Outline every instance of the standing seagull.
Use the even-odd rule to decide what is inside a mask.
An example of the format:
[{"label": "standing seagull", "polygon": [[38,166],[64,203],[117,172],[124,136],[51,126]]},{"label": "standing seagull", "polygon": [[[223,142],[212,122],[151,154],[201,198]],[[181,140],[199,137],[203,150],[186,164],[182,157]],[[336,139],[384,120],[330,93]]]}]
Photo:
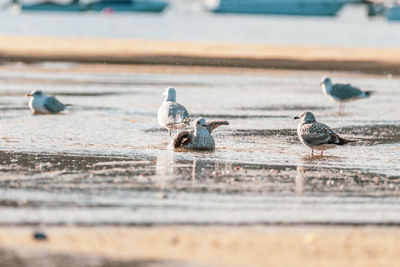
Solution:
[{"label": "standing seagull", "polygon": [[165,98],[159,109],[158,114],[158,121],[161,126],[168,129],[169,136],[171,137],[171,129],[182,129],[188,125],[190,121],[188,112],[186,108],[182,105],[176,102],[176,92],[174,88],[167,88],[163,94]]},{"label": "standing seagull", "polygon": [[348,140],[344,139],[339,136],[331,129],[326,125],[322,123],[317,122],[314,116],[311,112],[304,112],[298,116],[294,117],[294,119],[300,119],[297,130],[298,136],[301,142],[312,149],[311,156],[315,155],[314,154],[314,150],[321,150],[321,156],[323,155],[323,151],[329,149],[333,148],[337,145],[342,145],[346,144],[350,142],[356,142],[352,140]]},{"label": "standing seagull", "polygon": [[358,88],[354,87],[350,84],[333,84],[329,77],[323,77],[320,83],[322,87],[323,92],[328,96],[334,101],[340,103],[339,112],[341,115],[344,111],[344,103],[355,100],[369,97],[374,91],[363,91]]},{"label": "standing seagull", "polygon": [[215,149],[215,143],[213,137],[211,136],[211,132],[218,127],[222,125],[229,125],[229,121],[207,121],[203,118],[198,118],[195,122],[195,128],[191,130],[186,130],[179,133],[174,137],[171,143],[175,149],[179,148],[194,149],[207,150],[211,150]]},{"label": "standing seagull", "polygon": [[67,106],[72,106],[69,104],[64,104],[57,100],[55,97],[51,96],[46,96],[42,91],[38,90],[37,90],[25,95],[27,97],[32,97],[29,102],[29,106],[33,114],[55,114],[60,112],[66,109]]}]

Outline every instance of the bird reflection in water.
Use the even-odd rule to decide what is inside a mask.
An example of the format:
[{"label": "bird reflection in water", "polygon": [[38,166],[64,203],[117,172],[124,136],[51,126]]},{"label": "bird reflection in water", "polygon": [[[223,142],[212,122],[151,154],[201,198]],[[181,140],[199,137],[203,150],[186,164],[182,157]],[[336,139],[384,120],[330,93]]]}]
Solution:
[{"label": "bird reflection in water", "polygon": [[162,184],[186,181],[196,181],[198,182],[216,178],[222,175],[229,174],[232,168],[231,164],[221,163],[209,160],[210,159],[201,158],[196,155],[191,159],[180,159],[176,153],[171,152],[171,153],[157,156],[156,169],[156,177]]}]

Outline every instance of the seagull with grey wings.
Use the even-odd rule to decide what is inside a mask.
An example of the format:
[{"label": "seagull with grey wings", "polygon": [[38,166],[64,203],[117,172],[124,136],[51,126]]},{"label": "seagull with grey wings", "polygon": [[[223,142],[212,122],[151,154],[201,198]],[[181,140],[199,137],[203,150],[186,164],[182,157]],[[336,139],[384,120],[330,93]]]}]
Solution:
[{"label": "seagull with grey wings", "polygon": [[176,102],[176,91],[174,88],[168,87],[163,94],[165,98],[158,111],[158,121],[161,126],[167,129],[170,137],[171,137],[171,131],[174,129],[182,129],[189,125],[190,121],[189,114],[186,108],[182,105]]},{"label": "seagull with grey wings", "polygon": [[67,106],[72,106],[69,104],[64,104],[62,103],[53,96],[48,96],[43,92],[39,90],[37,90],[32,92],[25,95],[27,97],[31,97],[30,101],[29,102],[29,106],[33,114],[55,114],[60,112],[66,109]]},{"label": "seagull with grey wings", "polygon": [[328,96],[335,102],[339,102],[340,104],[339,110],[339,114],[343,114],[344,110],[344,106],[345,102],[347,102],[359,99],[367,98],[375,92],[371,91],[365,91],[358,89],[360,88],[355,87],[350,84],[341,84],[339,83],[333,84],[329,77],[323,77],[320,84],[324,93]]},{"label": "seagull with grey wings", "polygon": [[323,155],[323,151],[329,149],[336,147],[338,145],[343,145],[347,144],[351,142],[356,142],[353,140],[348,140],[341,137],[334,132],[331,128],[324,124],[316,121],[316,120],[312,112],[304,112],[298,116],[295,116],[294,119],[300,119],[297,130],[298,136],[301,142],[305,145],[311,148],[311,156],[315,155],[314,154],[314,150],[321,150],[321,156]]},{"label": "seagull with grey wings", "polygon": [[183,149],[204,150],[215,150],[215,142],[211,134],[213,130],[222,125],[229,125],[229,122],[223,120],[207,121],[203,118],[198,118],[195,122],[194,129],[181,131],[180,133],[176,134],[174,138],[171,140],[170,147],[173,147],[174,149],[185,148]]}]

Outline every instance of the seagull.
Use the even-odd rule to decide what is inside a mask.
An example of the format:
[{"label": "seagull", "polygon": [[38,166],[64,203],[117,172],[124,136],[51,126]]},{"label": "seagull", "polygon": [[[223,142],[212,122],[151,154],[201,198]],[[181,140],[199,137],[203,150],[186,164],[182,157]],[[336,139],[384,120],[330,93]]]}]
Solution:
[{"label": "seagull", "polygon": [[211,132],[218,127],[222,125],[229,125],[228,121],[221,120],[211,121],[207,121],[203,118],[198,118],[195,122],[194,129],[181,131],[180,133],[176,134],[172,141],[170,146],[173,146],[174,149],[183,148],[189,149],[210,150],[215,149],[215,143],[213,137],[211,136]]},{"label": "seagull", "polygon": [[371,91],[363,91],[358,88],[354,87],[350,84],[333,84],[330,78],[325,76],[321,80],[320,84],[324,93],[331,98],[334,102],[340,102],[339,113],[341,115],[344,111],[344,103],[358,99],[367,98],[375,92]]},{"label": "seagull", "polygon": [[168,87],[163,94],[165,98],[158,111],[158,121],[161,126],[168,129],[169,136],[171,137],[171,129],[182,129],[189,125],[190,122],[188,110],[182,105],[176,102],[176,92],[174,88]]},{"label": "seagull", "polygon": [[38,90],[32,92],[25,95],[27,97],[32,97],[29,102],[29,106],[33,114],[55,114],[60,112],[66,109],[67,106],[72,106],[69,104],[64,104],[57,100],[55,97],[51,96],[46,96],[42,91]]},{"label": "seagull", "polygon": [[353,140],[349,140],[342,138],[336,134],[333,130],[323,123],[317,122],[312,112],[304,112],[298,116],[295,116],[294,119],[300,119],[297,130],[298,136],[301,142],[305,145],[311,148],[311,156],[315,155],[314,154],[314,150],[321,150],[321,156],[323,156],[323,151],[329,149],[333,148],[337,145],[343,145],[347,144],[351,142],[356,142]]}]

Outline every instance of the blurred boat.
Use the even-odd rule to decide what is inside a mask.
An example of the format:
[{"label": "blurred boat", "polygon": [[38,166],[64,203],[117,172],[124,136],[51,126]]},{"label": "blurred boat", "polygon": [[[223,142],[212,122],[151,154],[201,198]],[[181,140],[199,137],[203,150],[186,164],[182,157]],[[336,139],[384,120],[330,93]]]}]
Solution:
[{"label": "blurred boat", "polygon": [[385,5],[381,3],[367,2],[368,12],[368,16],[371,17],[379,16],[383,16],[386,10]]},{"label": "blurred boat", "polygon": [[102,0],[87,4],[87,9],[91,11],[100,11],[109,10],[115,12],[161,12],[168,6],[168,2],[164,0]]},{"label": "blurred boat", "polygon": [[388,21],[400,21],[400,6],[399,4],[395,4],[390,7],[388,7],[385,11],[385,16]]},{"label": "blurred boat", "polygon": [[79,4],[79,0],[73,0],[71,3],[67,4],[63,4],[55,2],[49,1],[42,2],[29,4],[19,3],[20,9],[22,11],[54,11],[71,12],[84,11],[85,7],[84,5]]},{"label": "blurred boat", "polygon": [[84,4],[79,3],[79,0],[74,0],[68,4],[62,4],[54,2],[49,1],[31,4],[25,4],[21,3],[19,8],[23,11],[44,11],[67,12],[72,12],[95,11],[102,11],[106,10],[109,12],[161,12],[168,6],[168,2],[165,0],[102,0],[95,2]]},{"label": "blurred boat", "polygon": [[259,14],[288,15],[311,16],[335,16],[340,9],[349,1],[345,0],[205,0],[205,5],[208,10],[217,13],[236,13]]}]

